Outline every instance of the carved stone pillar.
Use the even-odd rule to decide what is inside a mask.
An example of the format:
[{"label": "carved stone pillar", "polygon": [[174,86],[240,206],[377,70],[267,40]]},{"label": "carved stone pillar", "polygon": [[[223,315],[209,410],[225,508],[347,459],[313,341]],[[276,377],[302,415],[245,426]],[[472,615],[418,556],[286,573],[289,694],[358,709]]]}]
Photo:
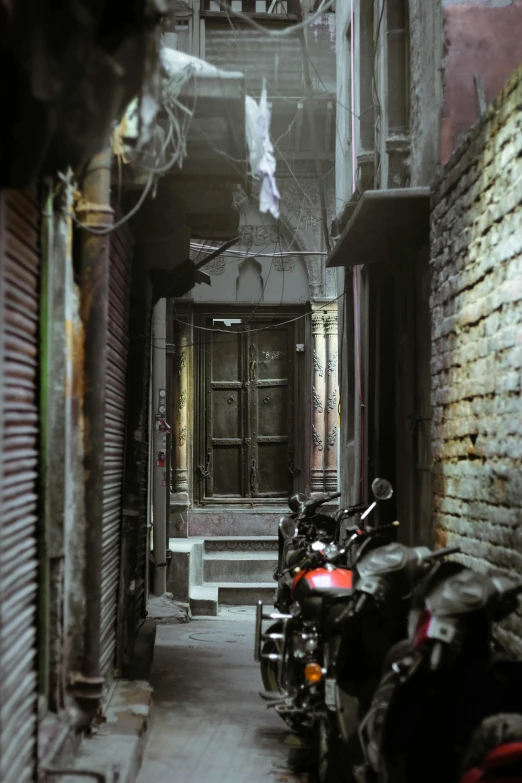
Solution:
[{"label": "carved stone pillar", "polygon": [[189,421],[188,410],[190,401],[188,328],[180,324],[176,324],[174,335],[173,399],[172,445],[173,467],[173,492],[171,496],[170,525],[169,535],[173,537],[188,537],[188,528],[189,489],[188,474],[188,445]]},{"label": "carved stone pillar", "polygon": [[326,310],[324,315],[326,352],[326,395],[325,418],[326,447],[325,454],[325,491],[334,493],[337,489],[337,447],[338,425],[338,393],[337,342],[338,338],[337,309]]},{"label": "carved stone pillar", "polygon": [[324,491],[324,482],[325,418],[326,370],[326,360],[327,362],[324,323],[324,315],[322,310],[316,310],[312,314],[313,385],[312,390],[312,448],[311,471],[311,492],[319,492]]},{"label": "carved stone pillar", "polygon": [[173,387],[174,397],[174,429],[173,434],[174,468],[174,492],[188,492],[187,438],[187,413],[188,391],[188,354],[186,328],[182,326],[176,333],[176,342],[174,381]]}]

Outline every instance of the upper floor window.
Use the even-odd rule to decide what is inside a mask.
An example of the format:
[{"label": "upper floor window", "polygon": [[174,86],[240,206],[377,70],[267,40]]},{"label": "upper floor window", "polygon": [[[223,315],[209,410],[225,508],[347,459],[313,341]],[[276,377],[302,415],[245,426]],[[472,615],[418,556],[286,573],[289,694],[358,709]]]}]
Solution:
[{"label": "upper floor window", "polygon": [[389,135],[406,135],[409,130],[410,67],[409,56],[409,15],[408,0],[387,0],[387,58],[388,87],[387,106]]}]

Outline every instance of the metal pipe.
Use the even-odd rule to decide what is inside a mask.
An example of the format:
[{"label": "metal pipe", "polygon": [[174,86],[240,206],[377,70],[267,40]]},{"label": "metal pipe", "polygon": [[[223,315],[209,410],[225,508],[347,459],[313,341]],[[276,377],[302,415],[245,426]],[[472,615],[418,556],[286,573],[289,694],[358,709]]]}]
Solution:
[{"label": "metal pipe", "polygon": [[154,307],[153,330],[153,410],[154,414],[153,457],[153,550],[155,563],[154,584],[154,595],[163,595],[166,591],[166,550],[167,510],[165,486],[167,465],[166,458],[166,433],[155,426],[158,418],[165,418],[167,411],[166,388],[166,299],[162,297]]},{"label": "metal pipe", "polygon": [[[104,680],[100,672],[101,649],[102,548],[105,426],[105,403],[106,393],[109,275],[109,235],[96,235],[85,229],[80,229],[81,285],[81,315],[84,331],[84,394],[83,403],[84,425],[85,561],[84,577],[86,606],[84,636],[84,648],[81,672],[73,681],[73,692],[85,713],[92,716],[96,713],[102,693]],[[91,159],[82,182],[82,197],[77,209],[82,224],[92,229],[113,223],[114,216],[110,203],[111,155],[109,144],[105,150]]]}]

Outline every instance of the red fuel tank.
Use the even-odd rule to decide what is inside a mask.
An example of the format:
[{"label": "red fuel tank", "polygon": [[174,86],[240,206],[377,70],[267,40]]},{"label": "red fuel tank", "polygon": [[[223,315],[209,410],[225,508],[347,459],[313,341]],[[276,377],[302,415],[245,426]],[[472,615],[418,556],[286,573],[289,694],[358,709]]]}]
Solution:
[{"label": "red fuel tank", "polygon": [[349,569],[341,568],[336,568],[332,570],[324,568],[318,568],[310,571],[303,570],[295,576],[292,585],[292,597],[298,600],[302,596],[308,595],[316,590],[348,590],[352,588],[353,574]]}]

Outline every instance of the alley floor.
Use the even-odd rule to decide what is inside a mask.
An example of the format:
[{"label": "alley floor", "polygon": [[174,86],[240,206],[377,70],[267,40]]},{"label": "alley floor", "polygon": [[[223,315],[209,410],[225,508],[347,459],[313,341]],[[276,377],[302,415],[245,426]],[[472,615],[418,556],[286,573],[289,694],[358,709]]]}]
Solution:
[{"label": "alley floor", "polygon": [[251,607],[229,607],[221,609],[218,617],[195,618],[190,623],[158,626],[151,680],[154,691],[153,722],[138,783],[314,783],[309,752],[271,710],[267,710],[258,693],[262,686],[258,665],[253,660],[255,608]]}]

